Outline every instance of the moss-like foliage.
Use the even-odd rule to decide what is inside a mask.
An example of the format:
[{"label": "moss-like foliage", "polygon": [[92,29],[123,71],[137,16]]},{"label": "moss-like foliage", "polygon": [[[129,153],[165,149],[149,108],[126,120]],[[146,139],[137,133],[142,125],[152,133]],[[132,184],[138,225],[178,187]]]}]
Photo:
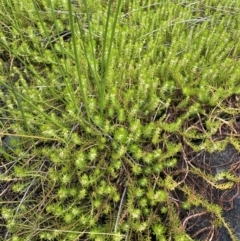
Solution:
[{"label": "moss-like foliage", "polygon": [[[236,175],[227,171],[215,176],[191,162],[190,156],[203,150],[211,151],[224,150],[229,142],[240,152],[240,146],[235,125],[239,119],[240,34],[239,29],[240,1],[164,1],[94,1],[63,1],[57,0],[17,1],[1,1],[0,20],[0,114],[2,143],[0,175],[1,185],[1,212],[4,222],[0,227],[4,240],[117,240],[194,240],[195,236],[188,233],[183,217],[189,210],[198,209],[210,215],[211,235],[215,235],[218,227],[224,226],[233,240],[237,240],[232,229],[223,218],[221,205],[212,202],[191,181],[193,176],[201,179],[209,188],[227,190],[240,181]],[[218,138],[225,132],[226,138]]]}]

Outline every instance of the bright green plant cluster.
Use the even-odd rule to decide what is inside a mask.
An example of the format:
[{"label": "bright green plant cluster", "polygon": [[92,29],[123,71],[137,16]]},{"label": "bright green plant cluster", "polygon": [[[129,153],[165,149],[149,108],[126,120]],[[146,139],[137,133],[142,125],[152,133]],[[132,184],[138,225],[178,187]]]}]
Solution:
[{"label": "bright green plant cluster", "polygon": [[[237,138],[231,136],[219,142],[213,142],[212,138],[224,124],[231,126],[239,111],[240,35],[238,30],[240,2],[234,1],[191,1],[122,1],[69,1],[57,0],[17,1],[1,1],[0,19],[5,19],[0,22],[0,95],[1,135],[11,137],[9,147],[1,147],[1,185],[7,189],[6,194],[1,189],[1,215],[4,220],[4,240],[18,241],[23,240],[144,240],[193,240],[184,229],[173,194],[179,190],[185,195],[185,201],[177,204],[183,209],[201,207],[216,217],[219,226],[225,226],[233,240],[238,240],[222,216],[220,207],[209,202],[178,178],[175,174],[182,165],[180,161],[188,147],[197,152],[204,149],[209,151],[222,150],[231,142],[240,152],[240,144]],[[240,180],[228,172],[224,173],[227,182],[221,186],[217,184],[217,178],[203,173],[196,167],[190,165],[187,171],[204,179],[212,186],[219,189],[226,189]]]}]

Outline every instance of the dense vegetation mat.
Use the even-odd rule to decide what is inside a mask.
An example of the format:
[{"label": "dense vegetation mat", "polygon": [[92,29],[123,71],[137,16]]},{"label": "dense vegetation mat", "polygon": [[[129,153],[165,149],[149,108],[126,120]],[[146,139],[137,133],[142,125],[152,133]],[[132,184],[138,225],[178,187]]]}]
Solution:
[{"label": "dense vegetation mat", "polygon": [[[228,214],[235,209],[239,187],[238,158],[232,162],[231,151],[237,157],[240,150],[239,133],[240,85],[240,30],[240,1],[216,0],[197,1],[169,0],[156,1],[150,0],[83,1],[57,0],[0,0],[0,133],[2,144],[0,150],[0,232],[2,240],[17,241],[36,240],[116,240],[146,241],[151,240],[219,240],[223,233],[228,240],[240,240],[239,230]],[[215,167],[215,158],[220,159],[219,153],[227,153],[222,167]]]}]

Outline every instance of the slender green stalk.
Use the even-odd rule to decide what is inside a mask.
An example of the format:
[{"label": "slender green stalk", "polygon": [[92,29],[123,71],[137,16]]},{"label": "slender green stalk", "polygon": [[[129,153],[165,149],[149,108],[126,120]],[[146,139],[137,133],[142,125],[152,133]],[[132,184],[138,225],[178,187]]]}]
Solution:
[{"label": "slender green stalk", "polygon": [[[93,74],[94,81],[97,86],[98,92],[100,99],[104,98],[103,97],[103,93],[101,88],[101,84],[99,80],[99,75],[98,73],[96,59],[94,47],[93,38],[92,28],[90,18],[90,14],[87,2],[86,0],[83,0],[83,3],[86,9],[87,22],[89,34],[90,44],[90,48],[91,52],[89,57],[89,53],[87,51],[86,44],[87,43],[83,42],[84,49],[84,53],[86,58],[88,62],[88,68],[90,69],[92,76]],[[83,37],[83,31],[78,21],[78,26],[80,31],[81,32]],[[89,58],[90,56],[93,63],[93,68],[90,62],[90,58]]]},{"label": "slender green stalk", "polygon": [[68,0],[69,17],[70,23],[70,27],[72,35],[73,50],[74,52],[75,61],[77,73],[78,83],[79,81],[80,90],[83,100],[85,108],[87,113],[87,117],[90,122],[90,117],[88,105],[87,94],[84,88],[83,80],[81,74],[81,69],[79,55],[79,46],[77,45],[76,36],[76,29],[74,25],[74,18],[72,6],[71,0]]},{"label": "slender green stalk", "polygon": [[[22,106],[21,99],[18,94],[14,86],[13,85],[13,80],[8,81],[10,82],[10,90],[13,94],[15,98],[17,104],[17,108],[19,108],[21,113],[25,128],[27,131],[28,132],[30,131],[25,115],[24,111]],[[18,75],[16,74],[15,74],[16,76]],[[14,80],[14,77],[13,78]]]},{"label": "slender green stalk", "polygon": [[[27,98],[15,90],[12,90],[9,86],[2,82],[2,84],[0,81],[0,85],[1,84],[12,91],[15,97],[18,102],[23,101],[27,102],[26,103],[40,114],[40,116],[42,116],[51,123],[56,126],[62,129],[63,127],[64,129],[64,126],[60,124],[60,123],[53,120],[49,115],[42,111],[33,103]],[[21,114],[23,110],[21,109],[20,108],[21,112]]]},{"label": "slender green stalk", "polygon": [[[72,84],[70,80],[70,77],[67,70],[65,69],[67,68],[66,65],[64,66],[59,63],[58,68],[62,76],[66,76],[64,79],[64,83],[66,84],[70,98],[71,104],[72,102],[75,106],[75,109],[78,109],[77,102],[74,94],[74,90]],[[47,45],[49,45],[51,49],[56,61],[58,61],[58,59],[56,51],[55,52],[53,44],[51,38],[51,37],[48,30],[47,30],[45,25],[43,21],[43,17],[41,15],[38,10],[38,7],[36,1],[32,0],[34,1],[32,1],[35,8],[35,11],[39,21],[40,22],[47,40]],[[55,25],[56,27],[57,25],[56,12],[55,14],[54,9],[52,2],[53,1],[49,1],[50,8],[51,12],[51,16]],[[62,44],[58,44],[60,45],[61,52],[64,53],[63,47]],[[59,34],[61,30],[58,30],[58,33],[56,37],[60,39],[60,38]],[[39,52],[41,53],[41,49]],[[71,14],[73,13],[68,13]]]},{"label": "slender green stalk", "polygon": [[[111,7],[113,2],[114,1],[110,0],[108,4],[107,16],[105,25],[105,29],[103,33],[103,48],[102,52],[101,71],[101,83],[102,93],[105,93],[106,84],[106,80],[108,71],[108,68],[110,63],[111,53],[114,37],[116,27],[119,14],[120,13],[121,5],[122,0],[118,0],[117,2],[117,6],[116,11],[114,18],[114,21],[111,27],[111,32],[109,45],[107,53],[107,57],[106,58],[106,53],[107,43],[108,45],[107,39],[109,31],[109,25],[111,13]],[[101,111],[103,114],[104,102],[104,95],[102,99],[101,97]]]},{"label": "slender green stalk", "polygon": [[[88,66],[94,78],[94,81],[97,87],[100,100],[100,109],[101,115],[103,118],[103,113],[105,106],[104,102],[105,102],[106,81],[111,55],[111,53],[114,37],[117,22],[121,7],[121,0],[118,0],[115,14],[113,18],[113,23],[111,27],[111,32],[109,30],[109,26],[111,18],[111,12],[113,1],[109,1],[108,5],[105,27],[102,34],[102,50],[101,57],[100,74],[98,71],[97,67],[93,41],[93,36],[90,18],[90,15],[87,2],[86,0],[83,0],[84,5],[87,11],[86,13],[87,17],[87,21],[89,33],[91,50],[91,58],[93,62],[93,68],[91,65],[88,57],[89,53],[87,53],[85,45],[84,44],[85,55],[88,61]],[[110,33],[110,40],[108,44],[107,38],[108,40],[109,31]],[[107,49],[107,44],[109,45]]]}]

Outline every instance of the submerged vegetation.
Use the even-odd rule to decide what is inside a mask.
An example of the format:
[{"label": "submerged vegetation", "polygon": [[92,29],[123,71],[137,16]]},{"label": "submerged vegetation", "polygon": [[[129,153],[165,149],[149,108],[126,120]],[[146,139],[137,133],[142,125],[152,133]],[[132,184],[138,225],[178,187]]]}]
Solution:
[{"label": "submerged vegetation", "polygon": [[227,170],[214,174],[205,169],[200,161],[193,161],[193,157],[204,150],[210,153],[223,150],[230,144],[240,151],[239,134],[240,60],[240,1],[207,1],[150,0],[83,1],[57,0],[1,0],[0,5],[0,104],[1,144],[0,155],[0,206],[1,210],[0,233],[2,240],[18,241],[23,240],[136,240],[140,241],[153,240],[195,240],[203,230],[195,233],[188,232],[187,223],[194,216],[208,215],[209,227],[205,229],[206,237],[216,238],[219,227],[224,227],[233,241],[238,239],[233,229],[223,217],[220,203],[211,201],[208,193],[203,192],[196,182],[203,183],[203,189],[227,191],[239,184],[240,180],[236,173]]}]

